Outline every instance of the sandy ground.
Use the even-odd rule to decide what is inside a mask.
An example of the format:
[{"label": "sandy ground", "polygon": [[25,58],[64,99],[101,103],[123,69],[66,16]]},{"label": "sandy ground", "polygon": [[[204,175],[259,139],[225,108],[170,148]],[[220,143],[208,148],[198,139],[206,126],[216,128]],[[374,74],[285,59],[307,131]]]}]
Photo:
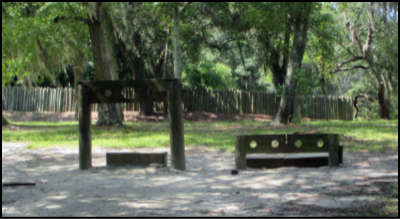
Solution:
[{"label": "sandy ground", "polygon": [[[2,182],[24,181],[35,182],[36,186],[2,187],[2,216],[355,216],[364,209],[375,209],[381,207],[384,200],[383,195],[391,185],[398,182],[398,154],[369,154],[344,152],[344,164],[338,168],[321,167],[317,168],[300,168],[288,167],[272,169],[251,169],[240,171],[238,175],[231,175],[231,171],[234,167],[233,153],[209,150],[205,147],[186,148],[186,171],[175,171],[169,167],[127,168],[106,168],[105,149],[94,148],[93,155],[94,168],[84,171],[78,169],[78,149],[48,148],[29,150],[24,143],[3,143],[2,148]],[[135,149],[135,151],[153,150],[162,151],[168,149]]]},{"label": "sandy ground", "polygon": [[[352,153],[344,151],[344,163],[338,168],[321,167],[317,168],[302,168],[288,167],[272,169],[251,169],[240,171],[238,175],[231,175],[231,171],[234,167],[234,157],[232,153],[212,150],[206,147],[186,148],[186,171],[177,171],[170,168],[171,164],[162,168],[153,167],[143,168],[106,168],[105,152],[111,149],[94,148],[92,153],[94,168],[84,171],[78,170],[78,149],[68,149],[60,147],[38,149],[34,150],[27,149],[25,143],[2,143],[2,182],[35,182],[35,186],[2,187],[2,216],[158,216],[316,216],[357,216],[368,210],[381,208],[391,186],[398,183],[398,152],[390,154]],[[13,121],[74,121],[74,113],[38,113],[22,112],[12,113],[4,112],[7,118]],[[249,119],[264,121],[272,119],[265,115],[233,115],[197,112],[184,114],[186,120],[203,121]],[[163,119],[161,115],[143,118],[132,112],[124,112],[126,121],[158,121]],[[139,152],[158,151],[169,151],[165,148],[153,149],[134,149]],[[96,120],[97,113],[93,113],[92,118]],[[127,149],[121,151],[133,151]]]}]

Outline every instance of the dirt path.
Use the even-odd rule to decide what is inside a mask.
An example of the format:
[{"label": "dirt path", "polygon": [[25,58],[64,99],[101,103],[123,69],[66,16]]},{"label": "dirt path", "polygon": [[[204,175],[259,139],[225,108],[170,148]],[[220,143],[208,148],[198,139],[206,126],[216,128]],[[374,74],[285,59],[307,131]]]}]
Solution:
[{"label": "dirt path", "polygon": [[2,216],[174,216],[355,216],[364,209],[376,208],[382,205],[384,200],[382,196],[391,185],[398,182],[398,153],[389,155],[383,154],[344,153],[344,164],[338,168],[321,167],[317,168],[284,168],[242,171],[237,175],[231,175],[230,171],[234,166],[234,158],[232,153],[226,152],[212,151],[204,147],[188,148],[186,152],[187,172],[175,171],[169,168],[126,168],[111,169],[105,167],[105,149],[94,148],[93,161],[95,168],[87,171],[78,171],[78,150],[55,148],[45,148],[34,150],[25,149],[24,143],[3,143],[2,148],[2,182],[21,181],[34,181],[37,186],[2,187]]}]

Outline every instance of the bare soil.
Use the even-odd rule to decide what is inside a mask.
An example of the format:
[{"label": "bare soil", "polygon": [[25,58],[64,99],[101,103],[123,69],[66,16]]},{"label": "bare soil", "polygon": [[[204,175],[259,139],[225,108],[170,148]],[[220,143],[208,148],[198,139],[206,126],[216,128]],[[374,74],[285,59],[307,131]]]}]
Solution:
[{"label": "bare soil", "polygon": [[[234,167],[234,153],[213,150],[202,146],[186,148],[186,171],[179,171],[172,169],[170,163],[165,167],[154,167],[140,168],[134,167],[106,168],[105,153],[111,149],[94,148],[92,154],[94,168],[84,171],[78,170],[78,149],[69,149],[57,147],[31,150],[26,148],[27,143],[2,143],[2,182],[34,182],[36,186],[2,186],[2,216],[74,216],[78,217],[89,216],[239,216],[311,216],[315,217],[338,216],[379,216],[377,212],[384,206],[391,187],[398,184],[398,152],[390,154],[378,153],[355,153],[344,151],[344,163],[338,168],[321,167],[317,168],[303,168],[287,167],[271,169],[250,169],[231,176],[231,171]],[[139,148],[134,151],[169,151],[165,148]],[[56,118],[36,115],[47,121]],[[117,151],[133,151],[126,149],[120,149]],[[397,192],[394,201],[398,203]],[[399,212],[394,212],[392,216],[397,216]],[[33,119],[27,116],[26,120]]]}]

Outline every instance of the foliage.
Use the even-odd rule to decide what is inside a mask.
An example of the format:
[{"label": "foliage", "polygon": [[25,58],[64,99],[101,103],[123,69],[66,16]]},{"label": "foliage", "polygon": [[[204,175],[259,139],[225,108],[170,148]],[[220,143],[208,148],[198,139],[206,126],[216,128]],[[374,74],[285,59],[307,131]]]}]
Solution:
[{"label": "foliage", "polygon": [[222,89],[227,88],[232,88],[234,84],[232,80],[232,72],[230,67],[220,62],[215,63],[215,57],[208,53],[208,56],[197,64],[187,64],[183,73],[182,79],[184,84],[189,87],[195,87],[218,88]]},{"label": "foliage", "polygon": [[24,80],[26,84],[31,85],[36,83],[41,78],[49,78],[54,86],[57,82],[55,72],[65,69],[68,65],[74,63],[72,60],[79,58],[81,60],[88,58],[89,42],[87,29],[79,19],[83,19],[85,16],[83,4],[73,3],[6,3],[2,2],[2,74],[3,84],[9,81],[13,75]]},{"label": "foliage", "polygon": [[[142,72],[145,77],[171,77],[174,68],[173,57],[173,35],[175,28],[175,9],[179,10],[179,39],[184,85],[194,87],[238,88],[250,90],[271,90],[282,93],[287,70],[289,55],[293,48],[294,35],[293,16],[304,11],[305,7],[312,7],[302,68],[295,75],[297,94],[328,95],[355,95],[359,93],[369,93],[377,99],[377,76],[382,77],[387,87],[385,93],[390,103],[392,119],[398,117],[398,32],[397,3],[297,3],[275,2],[244,3],[230,2],[162,2],[128,3],[103,3],[104,10],[111,18],[110,22],[115,36],[114,45],[118,62],[119,76],[123,79],[133,79],[138,72]],[[2,85],[9,82],[26,85],[72,86],[77,68],[82,70],[85,79],[94,78],[91,45],[87,23],[88,15],[95,12],[86,3],[38,2],[29,3],[2,2]],[[355,43],[357,38],[348,33],[346,19],[351,22],[351,27],[359,33],[358,37],[364,45],[368,36],[368,24],[373,26],[373,38],[369,49],[370,59],[347,62],[361,52]],[[361,115],[367,118],[376,116],[380,105],[376,103],[359,103],[364,105],[361,110]],[[354,68],[361,65],[370,70]],[[336,71],[340,68],[350,69],[345,71]]]},{"label": "foliage", "polygon": [[[337,5],[338,10],[343,16],[344,20],[339,20],[343,27],[339,33],[337,43],[339,46],[337,50],[340,57],[338,63],[338,71],[348,71],[344,74],[338,76],[347,76],[347,74],[352,73],[358,74],[361,69],[364,74],[361,79],[359,76],[356,81],[350,81],[351,84],[361,92],[367,92],[379,102],[378,108],[371,108],[380,112],[379,116],[383,118],[397,118],[397,106],[398,98],[397,94],[398,86],[397,82],[398,68],[398,22],[397,7],[398,3],[342,3]],[[373,90],[370,89],[372,84]]]}]

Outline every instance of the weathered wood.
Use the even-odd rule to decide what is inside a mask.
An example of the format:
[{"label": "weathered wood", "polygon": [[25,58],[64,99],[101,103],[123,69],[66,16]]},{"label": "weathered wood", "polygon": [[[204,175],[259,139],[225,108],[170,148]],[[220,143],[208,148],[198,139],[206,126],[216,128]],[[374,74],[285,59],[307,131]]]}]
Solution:
[{"label": "weathered wood", "polygon": [[329,167],[338,166],[341,161],[342,163],[343,155],[343,151],[339,144],[339,136],[336,134],[325,134],[321,133],[315,134],[295,134],[288,135],[246,135],[236,136],[236,148],[235,155],[236,167],[239,169],[246,169],[246,155],[251,154],[268,153],[272,154],[281,153],[314,153],[327,152],[329,155]]},{"label": "weathered wood", "polygon": [[82,170],[87,169],[91,167],[91,129],[90,131],[91,116],[90,103],[88,102],[88,98],[89,88],[84,85],[80,85],[79,90],[80,88],[80,95],[79,118],[79,168]]},{"label": "weathered wood", "polygon": [[148,79],[144,80],[122,81],[103,81],[83,82],[79,82],[80,84],[85,85],[90,88],[88,101],[91,103],[111,103],[130,102],[134,102],[139,100],[137,99],[128,99],[122,94],[123,88],[135,88],[135,96],[138,98],[142,98],[143,95],[138,95],[139,93],[148,92],[143,89],[148,89],[150,88],[155,95],[155,99],[160,99],[161,100],[165,98],[165,93],[162,92],[167,91],[169,83],[176,81],[176,79]]},{"label": "weathered wood", "polygon": [[[262,113],[272,115],[276,114],[279,98],[274,94],[262,92],[247,92],[234,89],[224,90],[215,90],[199,88],[193,89],[186,89],[183,100],[186,109],[190,111],[203,111],[223,113]],[[3,87],[4,102],[3,106],[3,110],[22,111],[34,111],[38,112],[49,111],[57,112],[74,111],[77,101],[74,94],[75,90],[71,88],[34,88],[12,87]],[[306,96],[302,97],[298,96],[296,102],[301,104],[301,115],[315,119],[328,119],[353,120],[353,110],[351,98],[343,98],[328,96],[323,97],[319,96],[314,97]],[[119,86],[124,85],[117,81],[118,86],[112,85],[111,88],[104,87],[107,83],[103,81],[96,95],[90,95],[90,103],[107,102],[117,103],[122,102],[127,102],[124,105],[125,110],[138,110],[138,95],[134,95],[134,90],[140,89],[143,85],[138,84],[139,88],[131,87],[124,88]],[[166,101],[166,91],[157,91],[157,89],[151,91],[151,98],[155,101]],[[161,83],[161,87],[166,86],[167,82],[175,79],[169,79]],[[105,91],[113,93],[110,97],[104,97]],[[97,104],[92,105],[92,111],[97,111]],[[154,107],[160,107],[166,111],[163,105],[154,105]],[[154,84],[151,78],[149,84]],[[81,82],[90,84],[93,82]]]},{"label": "weathered wood", "polygon": [[246,143],[242,137],[243,136],[237,136],[235,140],[235,158],[236,168],[239,169],[246,169],[247,166],[246,161],[246,151],[245,147],[241,146],[244,145]]},{"label": "weathered wood", "polygon": [[169,85],[168,94],[168,100],[170,131],[170,138],[171,156],[172,164],[173,168],[181,170],[186,170],[185,163],[185,157],[184,136],[183,113],[183,108],[181,98],[181,86],[182,86],[180,81],[174,81]]},{"label": "weathered wood", "polygon": [[339,166],[340,158],[340,156],[342,160],[342,155],[340,155],[339,150],[339,136],[337,135],[329,135],[328,138],[328,143],[327,141],[329,152],[329,166],[331,167],[335,167]]},{"label": "weathered wood", "polygon": [[253,168],[268,168],[291,167],[317,167],[324,166],[328,165],[328,155],[325,155],[311,156],[308,154],[302,154],[302,156],[295,156],[275,157],[271,156],[266,158],[257,158],[250,157],[246,159],[247,165],[248,167]]},{"label": "weathered wood", "polygon": [[34,182],[6,182],[2,183],[2,186],[7,187],[22,186],[34,186],[37,184]]},{"label": "weathered wood", "polygon": [[155,164],[162,166],[167,166],[167,152],[153,153],[148,153],[126,152],[107,152],[106,155],[106,160],[107,166],[113,167],[118,166],[149,166]]}]

